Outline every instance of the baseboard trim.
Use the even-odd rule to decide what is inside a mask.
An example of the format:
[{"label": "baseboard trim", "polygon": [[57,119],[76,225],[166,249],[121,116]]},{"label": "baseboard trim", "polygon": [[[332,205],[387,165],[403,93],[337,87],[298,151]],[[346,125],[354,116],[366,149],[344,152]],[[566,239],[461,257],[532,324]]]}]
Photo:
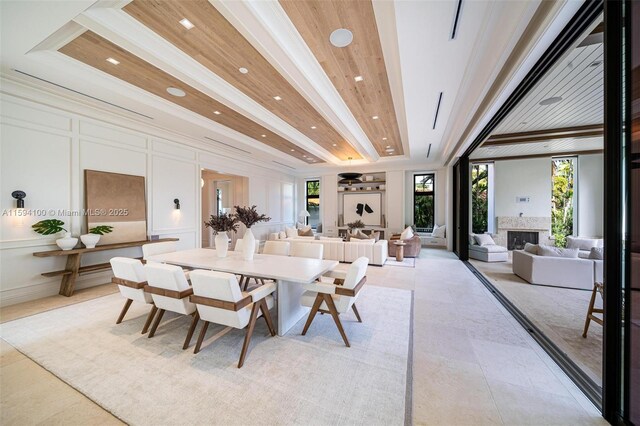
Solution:
[{"label": "baseboard trim", "polygon": [[[0,292],[0,307],[4,307],[52,296],[57,295],[59,291],[60,283],[60,279],[56,279],[45,282],[28,286],[6,290]],[[111,271],[103,271],[79,276],[76,282],[76,290],[92,287],[110,282],[112,275]]]}]

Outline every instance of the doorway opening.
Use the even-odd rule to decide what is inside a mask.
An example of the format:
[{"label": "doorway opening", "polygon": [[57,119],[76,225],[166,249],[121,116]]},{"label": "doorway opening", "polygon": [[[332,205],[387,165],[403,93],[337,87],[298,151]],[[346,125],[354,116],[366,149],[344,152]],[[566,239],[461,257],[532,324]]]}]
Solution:
[{"label": "doorway opening", "polygon": [[[216,171],[205,169],[201,169],[202,210],[201,215],[202,237],[202,248],[214,247],[214,237],[212,229],[204,224],[212,216],[217,216],[224,213],[234,213],[234,206],[239,205],[243,206],[248,204],[248,177],[222,173]],[[234,248],[238,235],[232,231],[229,236],[230,240],[230,246]]]}]

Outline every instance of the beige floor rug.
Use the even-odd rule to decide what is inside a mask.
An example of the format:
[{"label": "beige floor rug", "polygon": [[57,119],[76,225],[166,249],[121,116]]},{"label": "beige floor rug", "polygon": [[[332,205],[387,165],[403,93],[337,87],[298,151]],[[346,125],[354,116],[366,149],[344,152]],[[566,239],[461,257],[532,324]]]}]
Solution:
[{"label": "beige floor rug", "polygon": [[409,359],[412,297],[410,291],[366,286],[357,302],[364,323],[357,323],[352,313],[343,315],[342,320],[352,348],[345,348],[329,315],[318,315],[306,336],[300,336],[304,318],[285,337],[269,337],[263,320],[258,322],[248,357],[242,370],[236,367],[245,331],[210,325],[201,353],[193,355],[193,344],[186,352],[181,349],[190,318],[166,314],[155,337],[150,339],[140,333],[148,308],[134,303],[124,323],[114,325],[124,300],[118,293],[2,324],[0,335],[17,349],[127,423],[136,425],[263,424],[361,424],[397,425],[404,424],[407,386],[407,367]]}]

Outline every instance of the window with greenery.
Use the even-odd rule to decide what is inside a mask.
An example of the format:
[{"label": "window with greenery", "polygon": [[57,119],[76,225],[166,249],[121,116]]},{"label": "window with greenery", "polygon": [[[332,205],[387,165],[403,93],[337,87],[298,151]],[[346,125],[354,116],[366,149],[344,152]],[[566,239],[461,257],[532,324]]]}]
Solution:
[{"label": "window with greenery", "polygon": [[315,229],[319,222],[320,194],[320,180],[311,180],[306,182],[306,210],[311,214],[307,219],[307,224]]},{"label": "window with greenery", "polygon": [[575,177],[575,158],[552,159],[552,176],[551,227],[552,234],[555,240],[555,245],[559,247],[566,247],[566,237],[572,235],[574,231],[574,199]]},{"label": "window with greenery", "polygon": [[489,164],[473,164],[471,170],[471,196],[472,218],[472,232],[480,234],[488,232],[488,220],[489,198]]},{"label": "window with greenery", "polygon": [[434,209],[435,191],[435,174],[416,174],[414,177],[414,224],[418,232],[433,232],[435,211]]}]

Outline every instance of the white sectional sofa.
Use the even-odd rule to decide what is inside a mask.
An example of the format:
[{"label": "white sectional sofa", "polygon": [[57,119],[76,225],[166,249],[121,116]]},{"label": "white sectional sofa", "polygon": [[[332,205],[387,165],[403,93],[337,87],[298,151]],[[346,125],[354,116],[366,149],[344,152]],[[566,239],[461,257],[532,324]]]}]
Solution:
[{"label": "white sectional sofa", "polygon": [[579,251],[577,256],[584,259],[588,259],[590,254],[591,248],[603,248],[603,239],[599,238],[581,237],[567,236],[567,248],[577,248]]},{"label": "white sectional sofa", "polygon": [[380,240],[376,242],[373,240],[362,240],[345,242],[341,238],[321,237],[317,239],[313,237],[302,237],[292,237],[283,239],[283,241],[288,241],[292,244],[321,244],[324,246],[323,251],[323,258],[326,260],[336,260],[340,262],[353,262],[359,257],[364,256],[369,259],[369,264],[380,266],[384,265],[388,257],[388,242],[385,240]]},{"label": "white sectional sofa", "polygon": [[591,290],[596,281],[602,282],[603,265],[603,261],[591,259],[542,256],[521,250],[517,250],[513,252],[513,263],[512,265],[513,273],[517,275],[530,283],[535,284]]}]

